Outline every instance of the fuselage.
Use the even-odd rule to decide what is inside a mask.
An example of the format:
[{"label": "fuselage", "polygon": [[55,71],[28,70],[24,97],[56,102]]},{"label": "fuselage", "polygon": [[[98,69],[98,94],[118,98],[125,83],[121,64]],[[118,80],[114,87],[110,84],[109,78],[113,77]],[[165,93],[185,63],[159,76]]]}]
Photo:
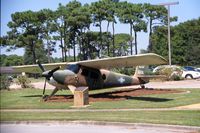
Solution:
[{"label": "fuselage", "polygon": [[138,85],[142,83],[138,77],[125,75],[107,70],[103,69],[96,69],[80,66],[75,72],[74,70],[72,71],[67,69],[63,70],[59,70],[55,72],[48,82],[52,85],[53,85],[61,89],[68,89],[68,85],[72,85],[76,87],[83,86],[88,86],[90,90],[93,89],[99,89],[103,88],[116,87],[134,85]]}]

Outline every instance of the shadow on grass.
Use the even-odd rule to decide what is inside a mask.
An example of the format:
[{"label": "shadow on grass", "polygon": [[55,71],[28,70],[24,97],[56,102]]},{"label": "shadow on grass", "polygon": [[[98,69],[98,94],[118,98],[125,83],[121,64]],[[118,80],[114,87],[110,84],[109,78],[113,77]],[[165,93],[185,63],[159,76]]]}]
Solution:
[{"label": "shadow on grass", "polygon": [[[143,101],[158,102],[165,102],[173,100],[173,99],[162,98],[152,97],[147,97],[137,96],[137,97],[125,95],[124,96],[120,96],[107,94],[92,94],[94,95],[90,95],[89,97],[91,101],[113,101],[128,100],[134,100]],[[73,95],[56,95],[50,98],[53,100],[55,100],[59,102],[60,101],[64,100],[69,101],[73,100]],[[42,95],[31,95],[27,96],[22,96],[25,97],[38,97],[42,98]]]},{"label": "shadow on grass", "polygon": [[158,102],[163,102],[172,101],[173,99],[162,98],[150,97],[133,97],[130,99],[139,100],[145,101]]},{"label": "shadow on grass", "polygon": [[104,102],[106,99],[110,101],[111,100],[115,101],[116,100],[137,100],[144,101],[159,102],[165,102],[173,100],[173,99],[164,98],[150,97],[134,96],[130,96],[126,95],[122,96],[115,95],[103,94],[93,94],[95,95],[90,95],[90,98],[97,99],[102,99]]}]

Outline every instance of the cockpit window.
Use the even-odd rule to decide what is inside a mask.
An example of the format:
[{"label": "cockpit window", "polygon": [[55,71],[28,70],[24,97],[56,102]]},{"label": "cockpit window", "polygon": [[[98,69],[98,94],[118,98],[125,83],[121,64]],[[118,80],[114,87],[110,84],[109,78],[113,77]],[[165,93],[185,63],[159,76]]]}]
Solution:
[{"label": "cockpit window", "polygon": [[85,76],[88,76],[89,75],[89,71],[86,69],[82,69],[82,70],[81,74]]},{"label": "cockpit window", "polygon": [[66,69],[67,69],[71,71],[72,71],[77,74],[79,72],[80,66],[76,64],[69,64],[71,65],[67,65]]},{"label": "cockpit window", "polygon": [[93,72],[91,72],[90,75],[91,78],[94,79],[98,79],[99,77],[99,75],[97,73]]}]

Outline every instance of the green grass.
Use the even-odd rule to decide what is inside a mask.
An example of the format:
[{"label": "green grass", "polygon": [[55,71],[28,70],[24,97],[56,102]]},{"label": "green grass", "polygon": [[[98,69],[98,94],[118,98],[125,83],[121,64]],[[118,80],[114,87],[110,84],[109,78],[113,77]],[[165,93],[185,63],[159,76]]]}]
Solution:
[{"label": "green grass", "polygon": [[[43,96],[41,95],[43,90],[37,89],[20,89],[22,90],[17,90],[5,91],[7,90],[1,91],[0,97],[1,95],[1,101],[0,106],[1,104],[1,110],[2,108],[7,109],[29,109],[38,108],[42,109],[49,108],[60,108],[60,109],[64,108],[68,108],[73,105],[73,103],[55,102],[43,102],[41,97]],[[46,90],[47,94],[51,94],[49,93],[53,90]],[[64,91],[61,91],[57,94],[61,94],[64,93]],[[69,91],[65,91],[65,95],[66,94],[69,94]]]},{"label": "green grass", "polygon": [[[167,94],[147,95],[143,96],[133,97],[127,100],[117,101],[95,102],[91,102],[89,107],[87,108],[100,109],[122,108],[163,108],[179,106],[198,103],[200,102],[200,89],[186,89],[192,92],[191,93],[179,94]],[[0,103],[1,109],[47,109],[51,108],[58,109],[70,109],[73,104],[73,102],[45,102],[41,101],[41,98],[42,90],[36,89],[23,89],[21,90],[16,90],[8,91],[4,90],[0,92],[1,101]],[[89,92],[92,94],[110,91],[114,89],[103,89],[105,90],[99,90]],[[59,91],[57,95],[62,94],[66,95],[67,94],[72,94],[68,91],[64,90],[65,91]],[[50,94],[51,90],[47,90],[47,94]]]},{"label": "green grass", "polygon": [[[80,112],[1,112],[0,121],[25,121],[29,120],[34,121],[57,120],[66,121],[81,120],[85,121],[89,120],[98,121],[121,122],[136,123],[144,123],[167,124],[183,125],[194,126],[200,126],[200,110],[173,110],[169,111],[112,111],[102,112],[104,111],[96,112],[86,112],[88,111]],[[87,108],[98,109],[102,109],[125,108],[163,108],[179,106],[198,103],[200,102],[200,89],[187,89],[192,93],[178,94],[167,94],[147,95],[143,96],[133,97],[127,100],[119,101],[97,102],[90,103],[91,106]],[[42,90],[36,89],[23,89],[21,90],[14,90],[8,91],[6,90],[0,91],[0,103],[1,109],[62,109],[69,109],[73,106],[73,102],[45,102],[41,101]],[[91,91],[90,94],[94,94],[99,93],[112,91],[115,89],[105,89],[101,90]],[[59,91],[57,95],[62,95],[71,94],[70,91]],[[51,90],[47,90],[47,94],[51,94]]]},{"label": "green grass", "polygon": [[119,111],[117,112],[22,112],[24,113],[16,112],[1,112],[1,121],[25,121],[29,120],[33,121],[54,120],[70,121],[77,120],[81,120],[85,121],[89,120],[96,121],[102,121],[117,122],[138,123],[145,123],[166,124],[184,125],[193,126],[200,126],[200,111]]}]

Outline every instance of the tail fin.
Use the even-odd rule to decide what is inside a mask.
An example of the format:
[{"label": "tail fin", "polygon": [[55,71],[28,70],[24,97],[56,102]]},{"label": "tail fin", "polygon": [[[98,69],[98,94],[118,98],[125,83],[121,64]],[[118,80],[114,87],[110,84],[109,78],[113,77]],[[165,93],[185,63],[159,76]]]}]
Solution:
[{"label": "tail fin", "polygon": [[135,72],[134,76],[139,78],[143,83],[148,83],[150,79],[158,79],[156,78],[162,79],[167,77],[163,75],[156,75],[146,66],[137,66]]},{"label": "tail fin", "polygon": [[145,74],[145,70],[146,72],[148,68],[144,66],[136,66],[135,72],[134,76],[138,76],[136,77],[140,76],[144,76]]},{"label": "tail fin", "polygon": [[134,76],[139,78],[140,82],[143,84],[150,82],[149,81],[149,75],[145,75],[145,70],[147,70],[147,67],[143,66],[136,66],[135,72]]}]

